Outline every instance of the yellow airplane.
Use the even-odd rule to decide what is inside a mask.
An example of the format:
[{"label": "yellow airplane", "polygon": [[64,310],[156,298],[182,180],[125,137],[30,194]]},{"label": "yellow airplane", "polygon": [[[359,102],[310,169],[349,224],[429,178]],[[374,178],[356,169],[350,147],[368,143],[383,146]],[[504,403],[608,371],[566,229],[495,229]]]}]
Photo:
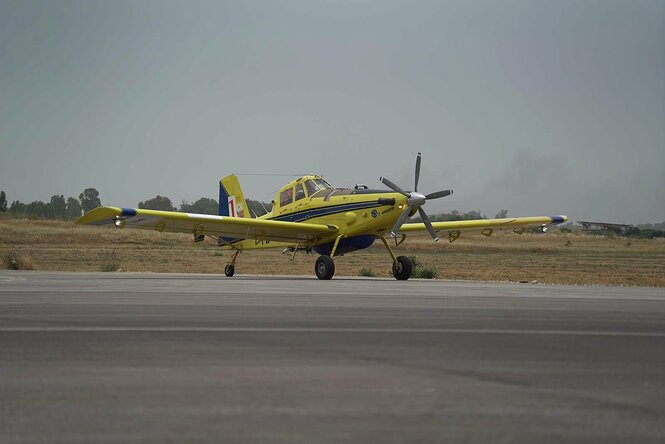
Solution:
[{"label": "yellow airplane", "polygon": [[[334,258],[358,250],[367,248],[380,238],[391,258],[393,275],[398,280],[406,280],[411,276],[413,265],[407,256],[394,256],[389,239],[397,246],[404,242],[408,234],[427,231],[435,241],[439,241],[439,233],[444,233],[451,243],[460,237],[462,232],[478,231],[487,236],[499,231],[509,231],[521,234],[527,230],[536,229],[544,231],[551,225],[562,223],[569,219],[565,216],[548,216],[471,220],[448,222],[431,222],[422,207],[427,201],[451,195],[453,190],[444,190],[426,194],[418,193],[421,159],[421,153],[417,154],[415,170],[415,183],[413,191],[406,191],[384,177],[379,179],[391,190],[368,189],[365,185],[357,185],[351,189],[333,187],[319,175],[303,176],[285,185],[277,194],[270,212],[258,218],[251,217],[237,177],[232,174],[220,180],[219,197],[219,215],[215,215],[110,207],[97,207],[84,215],[75,223],[84,224],[193,234],[196,242],[207,236],[214,239],[221,247],[235,251],[225,269],[225,276],[234,276],[236,258],[241,251],[268,248],[281,248],[295,256],[297,251],[314,252],[320,254],[315,264],[315,274],[319,279],[326,280],[333,278],[335,270]],[[405,223],[407,218],[418,213],[423,223]]]}]

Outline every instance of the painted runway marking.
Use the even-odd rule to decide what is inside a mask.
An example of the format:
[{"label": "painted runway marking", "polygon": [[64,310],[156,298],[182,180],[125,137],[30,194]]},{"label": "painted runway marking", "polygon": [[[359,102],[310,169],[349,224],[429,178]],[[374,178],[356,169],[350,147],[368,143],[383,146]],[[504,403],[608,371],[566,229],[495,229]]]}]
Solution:
[{"label": "painted runway marking", "polygon": [[1,275],[0,278],[0,282],[12,282],[25,281],[26,279],[22,277],[11,276]]},{"label": "painted runway marking", "polygon": [[172,332],[253,333],[365,333],[369,334],[380,333],[413,334],[469,334],[488,335],[492,334],[525,335],[593,336],[638,337],[665,337],[665,332],[634,332],[543,330],[493,329],[444,329],[394,328],[282,328],[238,327],[0,327],[0,332],[162,332],[166,333]]}]

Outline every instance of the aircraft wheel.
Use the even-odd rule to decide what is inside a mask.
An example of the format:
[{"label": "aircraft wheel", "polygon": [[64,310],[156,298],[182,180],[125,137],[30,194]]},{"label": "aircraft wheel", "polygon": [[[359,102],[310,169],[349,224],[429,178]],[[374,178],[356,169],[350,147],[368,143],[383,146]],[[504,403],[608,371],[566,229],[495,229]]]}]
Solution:
[{"label": "aircraft wheel", "polygon": [[329,280],[333,277],[335,270],[335,265],[333,259],[329,256],[320,256],[317,260],[315,266],[315,272],[317,276],[320,280]]},{"label": "aircraft wheel", "polygon": [[412,268],[413,268],[411,260],[405,256],[400,256],[396,258],[398,263],[393,263],[392,269],[394,277],[398,280],[408,280],[412,273]]},{"label": "aircraft wheel", "polygon": [[234,274],[235,269],[234,265],[230,264],[227,264],[225,268],[225,275],[228,277],[232,277]]}]

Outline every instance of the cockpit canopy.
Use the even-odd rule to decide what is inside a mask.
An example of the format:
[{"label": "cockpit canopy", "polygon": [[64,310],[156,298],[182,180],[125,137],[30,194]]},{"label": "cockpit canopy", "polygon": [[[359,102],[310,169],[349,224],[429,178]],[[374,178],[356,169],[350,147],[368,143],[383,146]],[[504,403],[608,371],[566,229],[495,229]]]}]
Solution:
[{"label": "cockpit canopy", "polygon": [[278,194],[275,203],[278,204],[280,208],[290,204],[306,197],[323,197],[331,192],[334,188],[320,176],[315,176],[305,176],[298,179],[283,187]]}]

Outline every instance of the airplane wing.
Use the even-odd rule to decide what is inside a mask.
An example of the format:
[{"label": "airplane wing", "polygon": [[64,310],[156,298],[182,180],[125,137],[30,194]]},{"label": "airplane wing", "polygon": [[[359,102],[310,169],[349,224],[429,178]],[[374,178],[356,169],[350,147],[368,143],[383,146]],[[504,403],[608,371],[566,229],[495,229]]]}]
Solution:
[{"label": "airplane wing", "polygon": [[[495,232],[508,231],[520,234],[527,230],[545,227],[566,222],[569,217],[561,215],[548,217],[548,216],[527,217],[492,219],[464,220],[458,221],[432,222],[433,229],[440,234],[447,234],[451,242],[459,237],[462,232],[480,232],[488,236]],[[402,225],[399,231],[401,233],[408,233],[421,231],[426,232],[426,228],[424,223],[408,223]]]},{"label": "airplane wing", "polygon": [[164,211],[110,207],[98,207],[88,212],[75,222],[79,224],[153,230],[161,232],[190,233],[198,236],[202,234],[215,236],[221,239],[223,243],[232,243],[239,240],[250,239],[257,241],[274,241],[296,243],[307,243],[314,240],[335,235],[338,231],[337,227],[330,225],[288,222],[223,216]]}]

